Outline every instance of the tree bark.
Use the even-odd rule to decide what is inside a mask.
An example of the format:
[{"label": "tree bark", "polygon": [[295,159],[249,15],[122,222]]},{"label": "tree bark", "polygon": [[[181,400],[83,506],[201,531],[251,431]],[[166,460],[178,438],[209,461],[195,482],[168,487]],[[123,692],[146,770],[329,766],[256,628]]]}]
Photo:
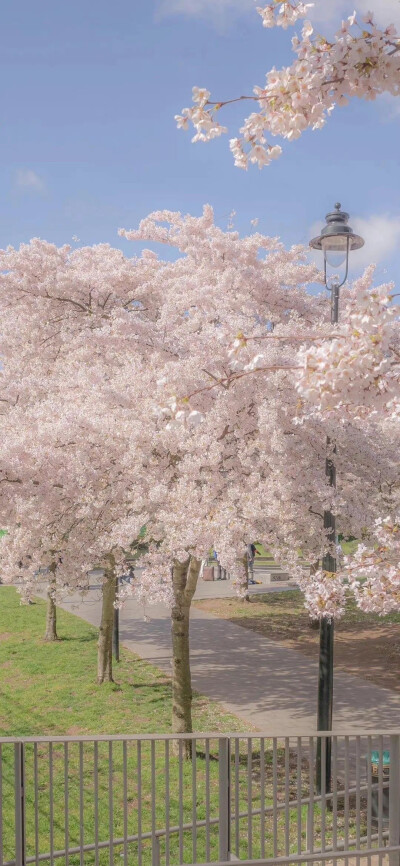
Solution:
[{"label": "tree bark", "polygon": [[104,580],[102,592],[102,609],[101,622],[99,630],[98,649],[98,658],[97,681],[99,685],[105,682],[113,682],[112,659],[113,626],[114,620],[114,604],[116,596],[115,563],[114,556],[109,556],[104,575]]},{"label": "tree bark", "polygon": [[[192,693],[190,663],[189,628],[190,608],[195,591],[200,570],[201,562],[192,557],[184,563],[174,562],[172,572],[173,598],[173,605],[171,613],[172,650],[172,729],[175,733],[192,733]],[[183,740],[183,753],[185,758],[191,758],[192,746],[191,740]],[[176,746],[176,752],[180,748]]]},{"label": "tree bark", "polygon": [[[309,627],[310,629],[319,631],[320,625],[320,618],[315,618],[309,617]],[[310,564],[310,577],[318,571],[320,563],[319,559],[315,563]]]},{"label": "tree bark", "polygon": [[242,560],[245,571],[245,593],[242,598],[242,601],[245,603],[250,602],[249,589],[249,566],[248,562],[247,551]]},{"label": "tree bark", "polygon": [[49,583],[47,589],[47,601],[46,624],[46,628],[44,640],[49,642],[58,640],[57,629],[57,609],[55,601],[55,590],[56,584],[54,576],[53,578]]}]

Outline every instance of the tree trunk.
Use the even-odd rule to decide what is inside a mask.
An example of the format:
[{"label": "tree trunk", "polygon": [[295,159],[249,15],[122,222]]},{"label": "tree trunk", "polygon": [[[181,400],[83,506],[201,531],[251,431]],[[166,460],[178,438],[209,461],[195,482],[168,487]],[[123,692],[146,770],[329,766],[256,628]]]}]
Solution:
[{"label": "tree trunk", "polygon": [[244,583],[245,592],[241,600],[246,603],[246,602],[250,602],[250,598],[248,588],[249,590],[249,566],[248,562],[247,551],[242,560],[245,571],[245,585]]},{"label": "tree trunk", "polygon": [[[320,618],[315,618],[309,617],[309,627],[310,629],[319,631],[320,625]],[[310,565],[310,577],[318,571],[320,563],[319,558],[316,562]]]},{"label": "tree trunk", "polygon": [[55,601],[55,579],[53,578],[48,585],[47,590],[47,603],[46,624],[46,628],[44,640],[49,642],[58,640],[57,631],[57,609]]},{"label": "tree trunk", "polygon": [[115,564],[114,557],[110,556],[108,559],[108,564],[104,574],[104,580],[102,592],[102,609],[101,622],[99,630],[98,649],[98,662],[97,681],[99,685],[105,682],[113,682],[112,669],[112,648],[113,634],[114,612],[114,603],[116,595]]},{"label": "tree trunk", "polygon": [[[192,733],[192,693],[190,663],[189,628],[190,607],[196,589],[201,563],[193,557],[184,563],[174,562],[172,572],[173,596],[173,605],[171,613],[172,653],[172,730],[176,733]],[[191,758],[191,740],[183,740],[183,753],[185,758]],[[177,752],[180,747],[176,746]]]}]

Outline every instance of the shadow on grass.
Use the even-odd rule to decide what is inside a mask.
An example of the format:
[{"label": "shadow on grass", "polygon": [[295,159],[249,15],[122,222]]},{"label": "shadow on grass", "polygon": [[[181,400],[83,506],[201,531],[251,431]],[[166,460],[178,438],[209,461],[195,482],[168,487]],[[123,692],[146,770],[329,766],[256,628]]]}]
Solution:
[{"label": "shadow on grass", "polygon": [[[63,635],[58,637],[57,641],[54,641],[54,643],[72,642],[87,643],[93,642],[98,640],[98,636],[95,632],[94,634],[75,635]],[[50,640],[48,643],[52,643]]]},{"label": "shadow on grass", "polygon": [[163,689],[167,688],[172,689],[171,681],[166,680],[165,682],[148,684],[146,683],[133,683],[132,686],[135,689],[146,689],[150,691],[153,691],[157,689]]}]

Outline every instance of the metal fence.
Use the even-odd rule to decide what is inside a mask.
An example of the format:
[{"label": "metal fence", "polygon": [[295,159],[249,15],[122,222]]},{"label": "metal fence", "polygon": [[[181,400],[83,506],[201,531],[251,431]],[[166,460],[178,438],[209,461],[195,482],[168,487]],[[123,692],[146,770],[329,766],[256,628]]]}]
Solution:
[{"label": "metal fence", "polygon": [[[0,866],[22,866],[44,863],[50,866],[109,866],[123,861],[124,866],[177,866],[181,864],[226,864],[239,860],[243,866],[332,862],[400,866],[400,733],[365,733],[332,736],[332,787],[328,791],[324,774],[327,735],[281,737],[208,734],[172,736],[119,736],[0,739]],[[322,780],[320,794],[316,787],[317,742],[321,747]],[[390,752],[390,772],[386,763]]]}]

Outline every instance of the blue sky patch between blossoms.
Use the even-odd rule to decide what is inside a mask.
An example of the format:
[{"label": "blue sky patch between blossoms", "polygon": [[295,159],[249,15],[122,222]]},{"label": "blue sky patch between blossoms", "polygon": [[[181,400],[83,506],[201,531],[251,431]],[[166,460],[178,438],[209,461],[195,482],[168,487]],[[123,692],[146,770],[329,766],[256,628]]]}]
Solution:
[{"label": "blue sky patch between blossoms", "polygon": [[[230,220],[242,234],[254,230],[251,221],[258,218],[258,231],[280,236],[287,244],[307,241],[337,200],[352,214],[352,225],[366,237],[367,247],[353,256],[353,274],[371,261],[378,261],[378,279],[396,279],[400,263],[400,101],[381,98],[375,104],[355,101],[347,108],[336,110],[322,131],[305,134],[293,144],[283,142],[284,155],[261,172],[254,166],[246,173],[234,167],[227,136],[207,144],[190,144],[191,134],[177,131],[173,116],[191,103],[191,85],[206,86],[217,100],[252,92],[253,84],[262,84],[269,68],[291,63],[291,31],[265,30],[251,0],[150,0],[146,2],[73,0],[68,4],[3,0],[1,61],[4,86],[2,120],[0,128],[0,246],[15,245],[36,235],[56,243],[86,244],[107,241],[132,253],[139,247],[116,236],[118,227],[134,228],[142,217],[154,209],[166,208],[199,214],[205,201],[214,206],[218,223],[226,228]],[[355,7],[346,0],[316,0],[314,26],[331,33],[333,24]],[[359,0],[356,9],[377,8],[380,23],[400,22],[399,0]],[[235,136],[244,116],[242,105],[226,109],[220,119]]]}]

